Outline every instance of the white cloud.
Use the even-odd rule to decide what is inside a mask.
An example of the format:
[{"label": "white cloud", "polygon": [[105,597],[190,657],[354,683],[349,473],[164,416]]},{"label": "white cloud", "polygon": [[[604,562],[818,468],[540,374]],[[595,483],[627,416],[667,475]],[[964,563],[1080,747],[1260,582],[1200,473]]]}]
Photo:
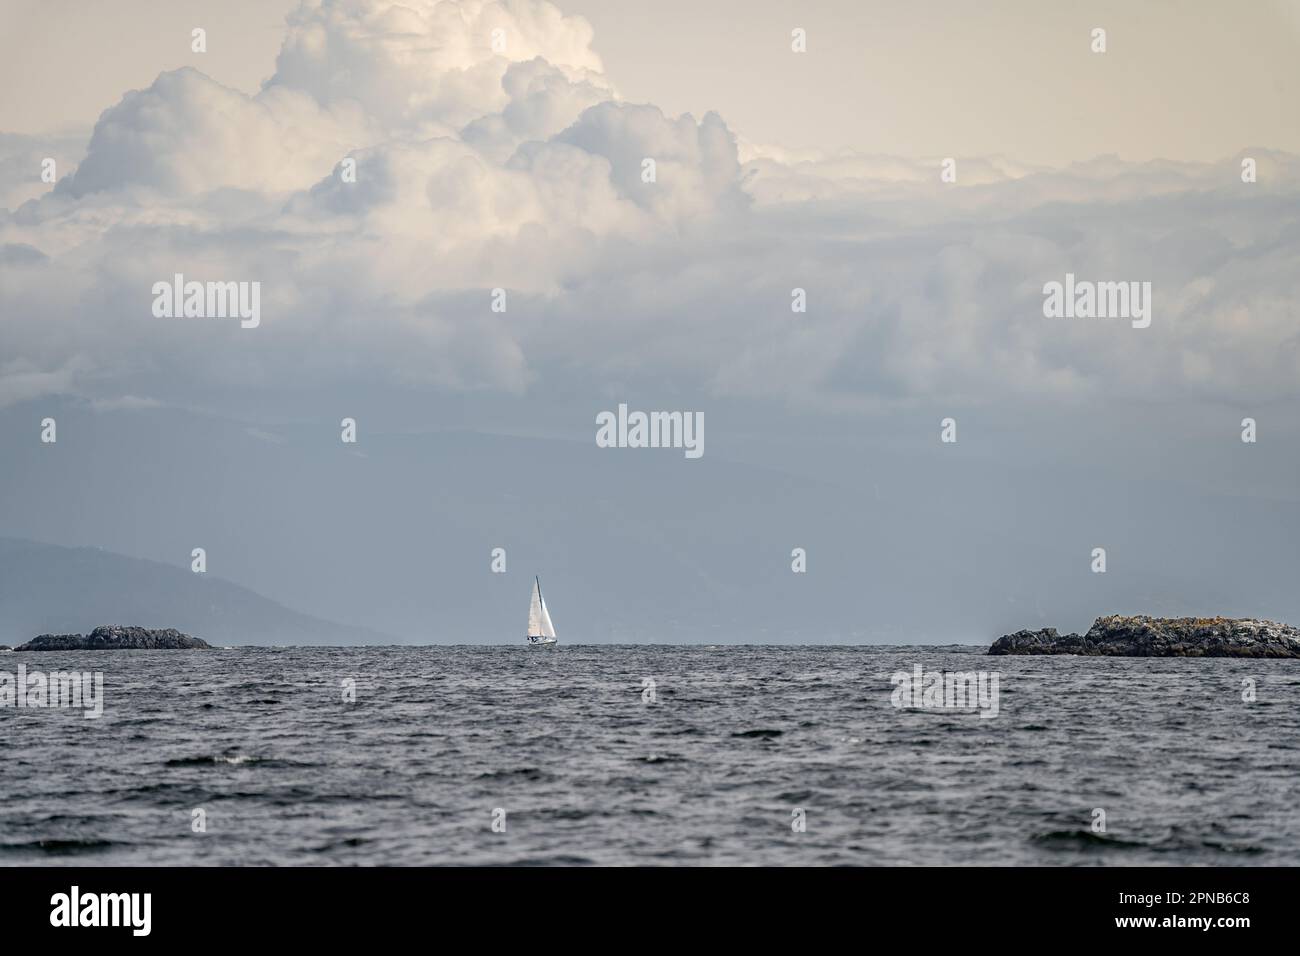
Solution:
[{"label": "white cloud", "polygon": [[13,209],[25,202],[43,195],[54,187],[42,179],[46,159],[54,160],[53,171],[56,177],[65,177],[73,172],[86,147],[86,137],[79,133],[50,136],[29,136],[13,133],[0,132],[0,209]]},{"label": "white cloud", "polygon": [[[511,64],[539,57],[558,68],[600,74],[602,64],[591,48],[592,28],[582,17],[565,17],[554,5],[536,0],[511,2],[412,0],[394,3],[383,0],[324,0],[306,4],[290,18],[290,27],[268,88],[279,86],[307,92],[323,105],[356,102],[371,116],[391,129],[414,130],[424,137],[450,133],[486,114],[503,111],[513,92],[502,82]],[[504,42],[504,49],[493,48],[494,30]]]},{"label": "white cloud", "polygon": [[[586,110],[574,124],[554,138],[553,142],[577,147],[587,153],[608,159],[611,179],[621,196],[665,218],[683,219],[739,211],[746,205],[746,198],[739,188],[739,167],[735,139],[717,113],[709,113],[698,123],[689,114],[670,120],[657,107],[608,102]],[[530,163],[534,168],[546,162],[549,143],[532,152]],[[645,181],[646,160],[654,161],[654,182]]]},{"label": "white cloud", "polygon": [[606,77],[594,71],[558,67],[538,57],[529,61],[510,64],[500,82],[509,99],[500,111],[481,116],[466,126],[460,135],[464,140],[499,161],[506,160],[523,141],[548,139],[574,123],[586,108],[617,98]]},{"label": "white cloud", "polygon": [[161,74],[147,90],[129,92],[97,122],[86,157],[73,176],[60,182],[59,189],[74,197],[133,186],[157,190],[169,196],[191,196],[223,188],[276,192],[305,188],[322,176],[351,148],[368,144],[375,136],[358,106],[346,103],[326,110],[305,94],[287,89],[270,89],[254,98],[226,87],[190,67]]},{"label": "white cloud", "polygon": [[[189,69],[165,73],[103,114],[80,164],[54,191],[16,190],[10,202],[38,197],[0,216],[0,327],[10,359],[0,366],[0,404],[64,391],[113,401],[138,393],[181,402],[194,390],[377,383],[423,388],[523,392],[556,379],[598,393],[629,382],[729,396],[862,408],[952,397],[972,402],[1112,394],[1151,398],[1188,394],[1234,401],[1294,395],[1300,364],[1292,305],[1300,290],[1296,157],[1257,149],[1260,183],[1241,184],[1238,157],[1219,164],[1092,162],[1052,171],[1000,158],[958,158],[958,184],[939,182],[939,158],[832,156],[741,143],[719,115],[667,117],[656,106],[621,102],[591,49],[590,27],[543,2],[347,2],[310,4],[294,17],[273,79],[253,97]],[[1043,319],[1041,285],[1069,271],[1086,278],[1153,281],[1156,313],[1148,331],[1104,321]],[[263,325],[253,332],[219,320],[154,319],[149,288],[179,271],[189,278],[261,281]],[[0,140],[0,168],[30,167],[33,142]],[[347,155],[357,160],[357,182],[342,182],[337,165]],[[808,313],[790,312],[791,288],[807,290]],[[505,315],[488,310],[493,287],[509,293]],[[507,54],[491,52],[491,29],[507,30]],[[656,182],[641,180],[644,159],[655,159]]]}]

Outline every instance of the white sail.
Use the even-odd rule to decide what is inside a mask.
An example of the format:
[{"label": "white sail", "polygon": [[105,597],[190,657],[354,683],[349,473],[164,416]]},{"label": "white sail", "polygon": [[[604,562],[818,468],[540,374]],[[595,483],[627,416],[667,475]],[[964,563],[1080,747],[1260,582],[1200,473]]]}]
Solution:
[{"label": "white sail", "polygon": [[535,583],[530,602],[527,636],[532,637],[538,637],[542,636],[543,607],[541,599],[539,580],[535,579]]},{"label": "white sail", "polygon": [[541,634],[544,638],[556,638],[556,633],[550,617],[548,609],[543,599],[541,607],[542,620],[541,623],[542,627]]}]

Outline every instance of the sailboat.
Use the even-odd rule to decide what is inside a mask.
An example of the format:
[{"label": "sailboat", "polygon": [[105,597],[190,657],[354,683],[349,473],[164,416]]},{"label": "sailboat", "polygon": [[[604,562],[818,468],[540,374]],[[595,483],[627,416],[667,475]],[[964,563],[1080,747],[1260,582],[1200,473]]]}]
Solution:
[{"label": "sailboat", "polygon": [[557,643],[556,633],[540,589],[540,579],[536,577],[530,603],[527,636],[528,645],[532,646],[553,645]]}]

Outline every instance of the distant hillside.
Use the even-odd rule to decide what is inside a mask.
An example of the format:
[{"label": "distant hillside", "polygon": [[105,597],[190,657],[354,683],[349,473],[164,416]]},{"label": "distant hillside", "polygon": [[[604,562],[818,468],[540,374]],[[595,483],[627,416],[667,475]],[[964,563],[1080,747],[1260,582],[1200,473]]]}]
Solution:
[{"label": "distant hillside", "polygon": [[133,558],[96,548],[68,548],[0,537],[0,643],[17,645],[43,633],[87,633],[96,626],[116,624],[175,628],[213,643],[226,645],[343,644],[391,643],[393,639],[377,632],[340,625],[299,613],[241,586],[184,568]]}]

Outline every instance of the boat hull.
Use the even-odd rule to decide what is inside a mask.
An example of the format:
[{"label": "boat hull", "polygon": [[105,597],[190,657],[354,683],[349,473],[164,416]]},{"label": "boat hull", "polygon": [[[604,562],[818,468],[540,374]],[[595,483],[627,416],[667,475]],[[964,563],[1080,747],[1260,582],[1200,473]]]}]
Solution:
[{"label": "boat hull", "polygon": [[532,647],[550,646],[558,643],[557,638],[541,638],[535,639],[529,638],[527,642],[527,646]]}]

